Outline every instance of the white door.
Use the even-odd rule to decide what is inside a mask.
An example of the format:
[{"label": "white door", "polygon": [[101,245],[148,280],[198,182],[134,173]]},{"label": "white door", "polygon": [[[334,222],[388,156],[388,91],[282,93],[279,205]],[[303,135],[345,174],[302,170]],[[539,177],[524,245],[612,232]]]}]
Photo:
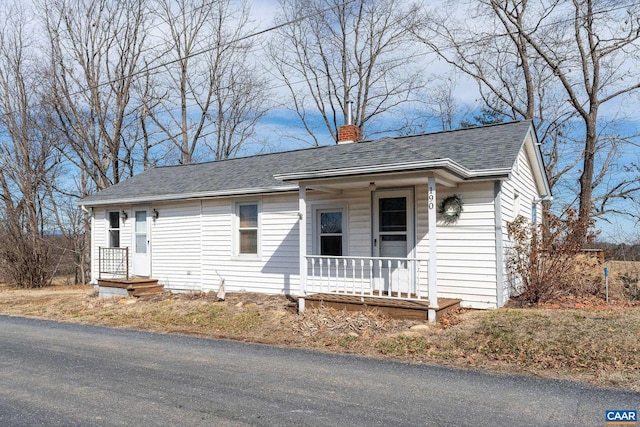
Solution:
[{"label": "white door", "polygon": [[149,277],[150,273],[150,261],[149,250],[150,246],[149,229],[149,220],[148,211],[145,209],[135,209],[134,212],[133,237],[132,260],[132,274],[135,276],[140,276]]},{"label": "white door", "polygon": [[[375,257],[396,258],[410,258],[413,250],[413,232],[414,212],[413,203],[414,195],[413,190],[379,190],[375,192],[373,211],[373,248]],[[375,270],[379,280],[374,282],[376,290],[390,291],[394,294],[398,292],[413,293],[413,271],[412,264],[407,261],[397,260],[379,260]]]}]

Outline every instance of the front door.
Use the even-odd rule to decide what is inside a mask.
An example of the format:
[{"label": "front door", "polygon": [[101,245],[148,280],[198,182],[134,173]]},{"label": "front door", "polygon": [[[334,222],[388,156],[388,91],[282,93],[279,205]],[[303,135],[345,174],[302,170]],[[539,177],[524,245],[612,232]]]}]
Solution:
[{"label": "front door", "polygon": [[149,277],[150,273],[150,260],[149,251],[150,247],[149,228],[149,218],[147,209],[134,209],[132,261],[132,272],[134,276],[140,276]]},{"label": "front door", "polygon": [[375,257],[388,258],[394,258],[394,260],[384,259],[378,261],[376,271],[378,278],[374,283],[375,289],[394,293],[399,292],[412,293],[413,273],[412,264],[405,260],[400,260],[411,257],[413,248],[413,228],[414,216],[413,201],[414,197],[413,190],[379,190],[375,192],[373,211],[373,252]]}]

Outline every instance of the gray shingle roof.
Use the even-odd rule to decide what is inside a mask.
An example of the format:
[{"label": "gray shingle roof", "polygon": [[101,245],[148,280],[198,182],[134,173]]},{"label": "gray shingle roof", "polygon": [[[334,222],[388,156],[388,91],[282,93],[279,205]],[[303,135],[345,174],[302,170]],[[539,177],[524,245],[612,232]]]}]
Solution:
[{"label": "gray shingle roof", "polygon": [[122,203],[180,199],[215,195],[252,193],[293,189],[296,185],[273,177],[292,173],[309,174],[326,170],[345,168],[363,168],[442,160],[447,159],[472,172],[488,170],[510,170],[513,166],[531,125],[529,120],[480,127],[402,137],[390,137],[350,144],[334,145],[197,164],[153,168],[111,187],[83,199],[80,204],[88,206],[112,203]]}]

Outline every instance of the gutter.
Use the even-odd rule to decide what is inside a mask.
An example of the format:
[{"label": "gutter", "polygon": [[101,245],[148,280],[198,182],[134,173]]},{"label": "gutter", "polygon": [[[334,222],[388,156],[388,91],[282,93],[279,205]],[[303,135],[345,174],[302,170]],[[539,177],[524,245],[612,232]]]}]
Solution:
[{"label": "gutter", "polygon": [[163,202],[180,201],[192,199],[196,199],[222,197],[277,193],[294,191],[298,191],[298,185],[289,185],[288,186],[240,189],[187,193],[172,194],[168,195],[145,196],[126,198],[112,198],[96,201],[88,201],[84,199],[77,201],[76,205],[83,207],[87,206],[92,207],[92,206],[123,205],[141,204],[155,202]]},{"label": "gutter", "polygon": [[414,170],[437,169],[446,169],[465,179],[496,177],[497,176],[508,176],[511,171],[511,168],[499,169],[489,169],[472,171],[447,158],[438,160],[403,163],[397,163],[381,165],[365,166],[349,168],[341,168],[302,172],[297,172],[274,175],[274,178],[284,181],[293,181],[307,179],[328,178],[335,177],[382,173],[389,172],[397,172]]}]

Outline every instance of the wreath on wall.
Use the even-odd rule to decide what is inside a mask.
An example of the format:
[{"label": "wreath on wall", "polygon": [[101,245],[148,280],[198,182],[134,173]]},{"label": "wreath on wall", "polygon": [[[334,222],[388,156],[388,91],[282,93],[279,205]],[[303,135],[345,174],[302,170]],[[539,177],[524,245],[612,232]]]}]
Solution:
[{"label": "wreath on wall", "polygon": [[454,194],[443,199],[439,205],[438,212],[442,220],[446,224],[451,224],[456,223],[460,216],[463,209],[463,201],[460,195]]}]

